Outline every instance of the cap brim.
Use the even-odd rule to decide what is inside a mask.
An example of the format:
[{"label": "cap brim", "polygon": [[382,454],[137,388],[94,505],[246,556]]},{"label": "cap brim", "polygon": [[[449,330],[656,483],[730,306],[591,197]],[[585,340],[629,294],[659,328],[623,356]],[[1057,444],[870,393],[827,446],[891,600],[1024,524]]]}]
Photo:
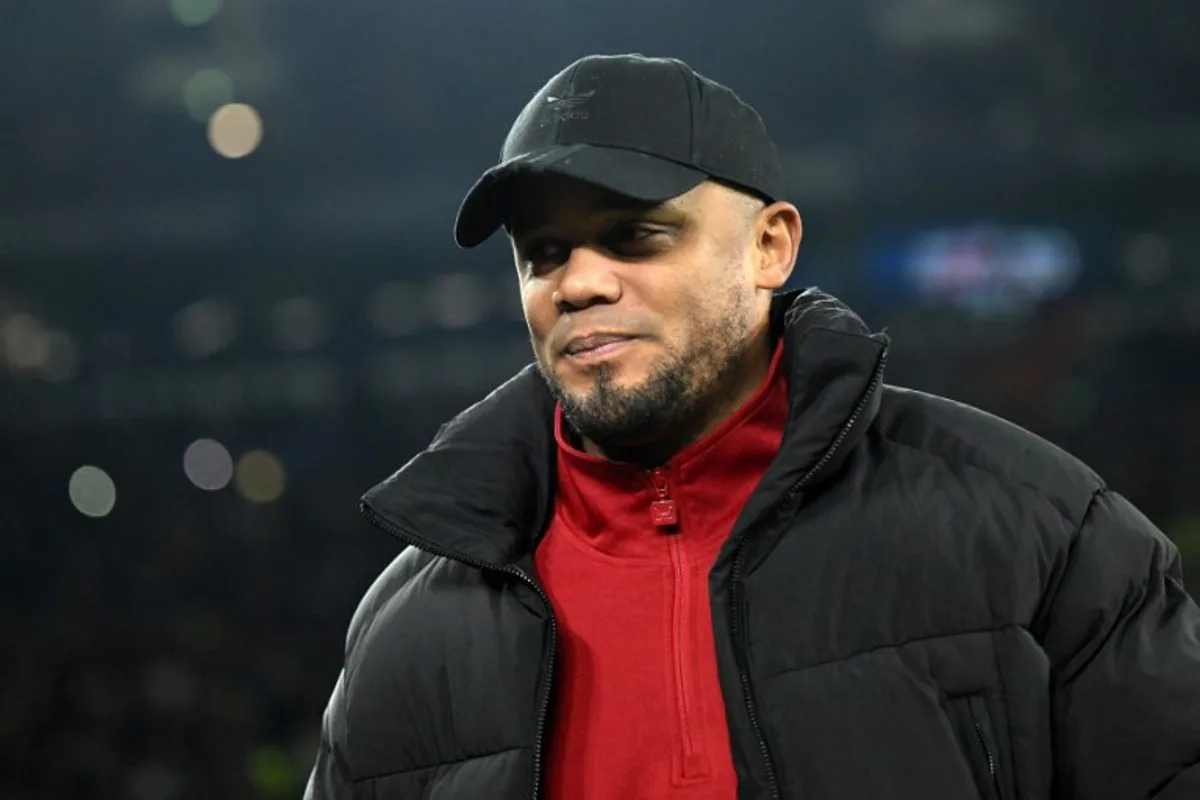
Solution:
[{"label": "cap brim", "polygon": [[455,225],[455,240],[461,248],[472,248],[485,241],[508,220],[512,210],[512,194],[517,177],[533,174],[555,174],[580,180],[641,202],[659,203],[682,194],[703,182],[707,176],[696,169],[651,155],[627,149],[584,144],[555,147],[523,155],[498,165],[485,172],[466,195],[460,206]]}]

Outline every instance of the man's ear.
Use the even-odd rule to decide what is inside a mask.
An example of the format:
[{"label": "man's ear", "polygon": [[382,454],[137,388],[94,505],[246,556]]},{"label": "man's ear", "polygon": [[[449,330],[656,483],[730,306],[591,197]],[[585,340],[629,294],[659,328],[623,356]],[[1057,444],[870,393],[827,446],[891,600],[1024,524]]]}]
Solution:
[{"label": "man's ear", "polygon": [[803,231],[802,222],[798,209],[791,203],[780,201],[764,207],[760,212],[755,229],[755,244],[758,255],[758,286],[763,289],[776,290],[783,287],[789,279],[794,268]]}]

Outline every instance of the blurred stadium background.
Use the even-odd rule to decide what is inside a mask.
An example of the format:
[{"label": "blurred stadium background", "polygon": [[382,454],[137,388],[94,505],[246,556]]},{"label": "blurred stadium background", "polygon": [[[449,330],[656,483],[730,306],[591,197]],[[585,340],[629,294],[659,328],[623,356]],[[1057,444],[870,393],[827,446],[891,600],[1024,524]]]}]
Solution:
[{"label": "blurred stadium background", "polygon": [[344,630],[359,595],[398,547],[357,516],[357,496],[425,446],[438,424],[530,360],[505,244],[456,251],[449,233],[458,198],[495,155],[512,116],[551,72],[588,51],[679,55],[757,104],[782,147],[807,230],[795,282],[836,292],[896,341],[890,380],[945,394],[1011,418],[1083,457],[1175,538],[1200,589],[1200,5],[1194,1],[1050,3],[1033,0],[821,0],[792,4],[612,0],[604,4],[254,0],[15,0],[0,20],[0,504],[0,761],[0,799],[297,798],[311,763],[322,709],[337,673]]}]

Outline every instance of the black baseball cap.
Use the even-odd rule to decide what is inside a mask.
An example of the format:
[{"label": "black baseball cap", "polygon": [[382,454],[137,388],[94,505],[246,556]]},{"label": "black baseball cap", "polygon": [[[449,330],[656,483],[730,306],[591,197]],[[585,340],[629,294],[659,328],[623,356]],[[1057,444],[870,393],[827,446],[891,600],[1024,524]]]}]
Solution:
[{"label": "black baseball cap", "polygon": [[504,142],[499,163],[484,172],[462,201],[455,224],[455,240],[461,248],[476,247],[507,223],[515,180],[523,175],[547,173],[576,178],[638,201],[658,203],[687,192],[707,179],[717,180],[772,203],[782,196],[784,179],[778,153],[759,114],[728,88],[700,74],[678,59],[625,55],[592,55],[579,59],[552,77],[532,98],[518,116]]}]

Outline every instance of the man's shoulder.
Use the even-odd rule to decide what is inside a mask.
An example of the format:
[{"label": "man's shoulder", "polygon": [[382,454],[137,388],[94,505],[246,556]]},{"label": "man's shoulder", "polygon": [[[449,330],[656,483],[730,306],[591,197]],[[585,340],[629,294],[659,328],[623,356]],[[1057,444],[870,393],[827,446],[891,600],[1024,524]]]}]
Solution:
[{"label": "man's shoulder", "polygon": [[944,397],[907,388],[887,385],[876,427],[886,441],[941,461],[949,468],[961,474],[978,471],[1006,484],[1032,488],[1051,499],[1074,508],[1105,486],[1103,479],[1082,460],[1042,437],[1008,420],[976,407]]},{"label": "man's shoulder", "polygon": [[400,594],[413,579],[439,558],[418,548],[410,546],[401,551],[382,571],[367,589],[353,614],[348,630],[345,649],[347,655],[356,649],[358,644],[383,606]]}]

